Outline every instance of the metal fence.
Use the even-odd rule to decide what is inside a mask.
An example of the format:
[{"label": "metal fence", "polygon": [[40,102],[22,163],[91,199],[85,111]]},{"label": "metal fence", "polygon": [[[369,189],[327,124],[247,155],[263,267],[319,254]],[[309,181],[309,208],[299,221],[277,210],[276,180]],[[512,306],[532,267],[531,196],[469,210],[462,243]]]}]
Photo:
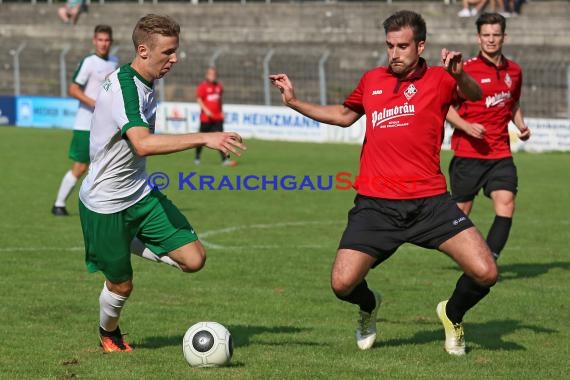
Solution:
[{"label": "metal fence", "polygon": [[[281,101],[279,93],[269,86],[268,73],[286,72],[295,83],[297,95],[302,99],[321,104],[336,104],[342,102],[356,85],[362,73],[385,62],[385,55],[382,51],[332,50],[326,48],[254,47],[247,45],[224,48],[201,45],[183,46],[179,50],[179,63],[158,85],[160,100],[195,102],[195,86],[201,81],[207,67],[213,64],[217,67],[220,79],[225,88],[224,102],[234,104],[251,104],[280,105]],[[67,96],[67,87],[76,66],[86,51],[70,44],[56,49],[31,40],[4,47],[10,49],[0,54],[0,95],[28,95]],[[524,79],[522,106],[527,117],[570,118],[569,109],[570,62],[519,61],[523,69]],[[123,64],[132,60],[132,47],[124,48],[119,47],[113,50]],[[429,64],[437,64],[438,51],[434,49],[423,53]]]}]

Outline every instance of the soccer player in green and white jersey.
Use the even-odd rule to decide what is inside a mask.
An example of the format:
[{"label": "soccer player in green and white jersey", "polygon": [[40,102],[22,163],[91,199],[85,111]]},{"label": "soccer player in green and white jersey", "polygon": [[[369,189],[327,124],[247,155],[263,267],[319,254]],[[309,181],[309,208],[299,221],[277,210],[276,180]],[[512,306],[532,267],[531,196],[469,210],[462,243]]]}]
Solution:
[{"label": "soccer player in green and white jersey", "polygon": [[112,28],[107,25],[96,25],[92,41],[96,52],[82,59],[74,73],[68,91],[69,95],[79,100],[79,105],[74,124],[73,135],[68,154],[73,161],[72,167],[64,176],[59,187],[56,199],[51,211],[54,216],[67,216],[66,201],[77,182],[87,170],[89,163],[89,134],[95,101],[105,78],[117,68],[119,64],[117,57],[110,55],[110,50],[112,43]]},{"label": "soccer player in green and white jersey", "polygon": [[131,252],[140,256],[172,265],[187,273],[200,270],[205,262],[205,250],[187,219],[165,195],[147,185],[146,156],[177,152],[202,146],[238,155],[245,147],[240,136],[235,132],[197,133],[178,135],[153,135],[157,102],[152,82],[167,74],[177,61],[180,25],[168,16],[149,14],[138,20],[132,35],[136,53],[132,62],[113,72],[103,84],[94,112],[90,140],[91,165],[81,188],[79,209],[85,244],[87,269],[91,272],[102,271],[106,279],[100,295],[100,342],[104,352],[131,351],[131,346],[123,339],[118,323],[120,314],[133,288],[133,272],[130,259]]}]

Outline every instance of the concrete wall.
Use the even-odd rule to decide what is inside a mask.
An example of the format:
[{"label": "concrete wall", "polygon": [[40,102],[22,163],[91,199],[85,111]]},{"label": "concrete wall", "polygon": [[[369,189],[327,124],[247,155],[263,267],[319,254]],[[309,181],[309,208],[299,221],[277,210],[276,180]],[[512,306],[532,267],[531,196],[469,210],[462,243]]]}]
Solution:
[{"label": "concrete wall", "polygon": [[[89,38],[95,23],[106,23],[112,25],[117,31],[117,40],[129,40],[132,28],[139,17],[147,13],[162,13],[174,16],[182,25],[182,36],[185,41],[222,44],[245,43],[273,44],[278,43],[359,44],[381,44],[384,36],[382,25],[384,19],[398,9],[414,9],[425,17],[428,27],[428,42],[438,44],[458,43],[464,44],[473,43],[474,18],[461,19],[456,16],[460,4],[446,5],[442,2],[410,2],[396,1],[392,4],[355,1],[351,3],[311,3],[247,4],[221,3],[193,5],[186,3],[135,4],[131,3],[91,4],[89,13],[83,15],[76,27],[70,28],[60,24],[56,16],[57,4],[0,4],[0,37],[28,37],[61,40]],[[566,1],[533,1],[523,6],[523,16],[509,19],[508,32],[517,44],[528,45],[570,46],[570,3]]]},{"label": "concrete wall", "polygon": [[[477,53],[474,18],[463,19],[456,16],[461,3],[446,5],[443,1],[413,2],[395,0],[393,4],[383,2],[301,3],[257,4],[218,3],[193,5],[189,3],[162,3],[158,5],[130,3],[92,4],[89,13],[82,15],[77,26],[72,27],[61,23],[57,17],[57,4],[0,4],[0,94],[13,94],[13,57],[8,53],[24,42],[28,45],[21,55],[23,94],[60,95],[59,55],[65,46],[71,49],[65,57],[68,78],[79,59],[91,48],[90,41],[95,24],[104,23],[113,25],[118,53],[122,62],[127,62],[133,55],[131,35],[134,24],[143,15],[151,12],[171,15],[180,22],[182,29],[179,63],[165,80],[165,100],[194,101],[194,87],[201,79],[210,58],[218,51],[223,52],[217,64],[226,89],[228,103],[264,104],[262,59],[272,47],[276,51],[270,66],[272,72],[285,71],[303,85],[297,87],[298,95],[310,101],[319,102],[317,65],[319,58],[327,51],[331,53],[327,65],[327,89],[329,102],[340,102],[352,89],[363,71],[381,63],[385,54],[383,20],[398,9],[412,9],[422,14],[427,21],[428,35],[425,56],[430,64],[437,64],[440,49],[444,46],[462,51],[467,57]],[[539,1],[535,0],[525,4],[522,15],[508,20],[506,54],[520,63],[525,71],[525,84],[523,103],[533,116],[544,117],[567,115],[566,67],[570,62],[570,1]],[[279,95],[272,91],[272,103],[278,105]]]}]

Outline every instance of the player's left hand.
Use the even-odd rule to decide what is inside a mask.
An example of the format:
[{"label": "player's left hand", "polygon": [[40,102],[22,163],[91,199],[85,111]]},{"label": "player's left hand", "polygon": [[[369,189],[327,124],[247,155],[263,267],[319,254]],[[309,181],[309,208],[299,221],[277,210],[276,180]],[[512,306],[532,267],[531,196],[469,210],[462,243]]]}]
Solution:
[{"label": "player's left hand", "polygon": [[272,85],[278,88],[282,96],[282,100],[285,105],[289,106],[295,99],[295,95],[294,88],[292,83],[286,74],[274,74],[269,76],[270,82],[271,80]]},{"label": "player's left hand", "polygon": [[464,131],[469,135],[475,138],[479,139],[483,139],[486,129],[482,124],[476,123],[470,123],[465,129]]},{"label": "player's left hand", "polygon": [[521,141],[526,141],[530,138],[531,134],[531,133],[530,129],[526,126],[524,128],[519,130],[519,132],[520,132],[518,136]]},{"label": "player's left hand", "polygon": [[444,47],[441,52],[441,64],[449,73],[455,77],[460,76],[463,72],[463,68],[462,53],[454,51],[450,51]]},{"label": "player's left hand", "polygon": [[204,133],[204,138],[206,142],[205,146],[209,148],[221,151],[225,156],[232,154],[237,156],[241,156],[241,151],[245,151],[247,149],[244,143],[242,137],[238,133],[234,132],[211,132],[207,133]]}]

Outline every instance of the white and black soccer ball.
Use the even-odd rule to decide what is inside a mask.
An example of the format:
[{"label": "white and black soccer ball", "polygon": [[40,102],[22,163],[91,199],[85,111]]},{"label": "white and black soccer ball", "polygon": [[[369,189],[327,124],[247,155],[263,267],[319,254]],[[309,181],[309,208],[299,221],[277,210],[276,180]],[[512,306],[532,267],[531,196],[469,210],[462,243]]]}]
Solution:
[{"label": "white and black soccer ball", "polygon": [[186,361],[193,367],[212,367],[228,365],[233,354],[233,345],[231,335],[228,329],[219,323],[210,321],[199,322],[191,326],[186,332],[183,339],[183,351]]}]

